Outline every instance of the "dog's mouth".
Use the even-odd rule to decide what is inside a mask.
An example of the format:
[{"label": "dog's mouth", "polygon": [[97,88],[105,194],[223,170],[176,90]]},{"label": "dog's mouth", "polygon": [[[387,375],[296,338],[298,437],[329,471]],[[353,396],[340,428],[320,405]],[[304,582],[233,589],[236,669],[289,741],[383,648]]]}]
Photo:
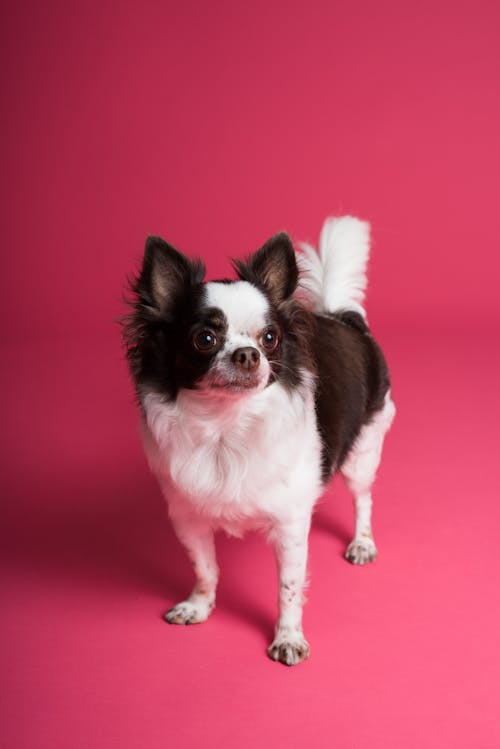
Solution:
[{"label": "dog's mouth", "polygon": [[261,383],[261,379],[255,376],[246,376],[244,377],[239,377],[234,379],[226,380],[218,379],[210,382],[209,386],[213,389],[234,392],[242,392],[251,390],[257,388]]},{"label": "dog's mouth", "polygon": [[264,364],[252,370],[243,371],[239,368],[230,366],[213,367],[202,379],[198,384],[198,387],[208,393],[225,395],[249,394],[263,390],[269,384],[271,372],[268,367]]},{"label": "dog's mouth", "polygon": [[247,393],[263,388],[263,372],[248,373],[224,372],[211,372],[200,384],[203,389],[214,392],[232,394],[243,393]]}]

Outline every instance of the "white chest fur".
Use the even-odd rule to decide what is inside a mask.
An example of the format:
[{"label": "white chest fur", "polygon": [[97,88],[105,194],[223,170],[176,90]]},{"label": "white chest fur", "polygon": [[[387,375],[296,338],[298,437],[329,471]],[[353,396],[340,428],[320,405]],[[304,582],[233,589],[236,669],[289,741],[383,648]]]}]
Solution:
[{"label": "white chest fur", "polygon": [[194,506],[197,511],[222,521],[257,520],[268,517],[285,519],[303,511],[308,513],[321,492],[320,466],[321,447],[316,425],[312,381],[306,380],[306,386],[291,393],[275,382],[261,392],[242,398],[209,398],[194,391],[182,391],[174,403],[165,403],[155,393],[149,393],[142,398],[145,414],[145,447],[151,466],[163,485],[170,485],[173,493]]}]

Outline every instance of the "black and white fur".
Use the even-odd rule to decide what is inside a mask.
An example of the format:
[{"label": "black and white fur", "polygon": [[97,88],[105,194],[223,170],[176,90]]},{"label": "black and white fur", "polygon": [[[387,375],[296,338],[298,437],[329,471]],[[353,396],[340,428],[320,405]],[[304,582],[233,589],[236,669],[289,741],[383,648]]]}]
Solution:
[{"label": "black and white fur", "polygon": [[302,632],[302,612],[309,532],[313,507],[333,474],[341,470],[355,499],[355,534],[346,551],[346,559],[359,565],[373,560],[377,553],[371,529],[371,489],[380,459],[383,440],[395,414],[385,359],[368,329],[363,305],[369,244],[369,225],[351,217],[326,220],[320,239],[320,255],[306,244],[297,256],[287,234],[278,234],[244,262],[234,261],[238,279],[205,283],[202,261],[191,261],[158,237],[148,238],[141,272],[133,284],[132,310],[125,328],[127,352],[141,410],[145,451],[168,504],[173,526],[193,564],[197,581],[190,595],[165,613],[168,623],[183,624],[203,622],[214,608],[218,575],[213,533],[220,528],[239,537],[248,529],[263,529],[274,545],[279,571],[279,615],[274,640],[267,651],[271,658],[291,666],[308,657],[310,648]]}]

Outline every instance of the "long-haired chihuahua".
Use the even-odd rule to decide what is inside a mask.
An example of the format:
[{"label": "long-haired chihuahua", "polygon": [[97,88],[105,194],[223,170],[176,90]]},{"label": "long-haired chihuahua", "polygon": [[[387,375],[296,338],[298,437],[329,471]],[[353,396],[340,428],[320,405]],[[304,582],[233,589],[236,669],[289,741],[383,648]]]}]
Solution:
[{"label": "long-haired chihuahua", "polygon": [[354,498],[356,532],[344,555],[350,562],[361,565],[374,560],[377,554],[371,526],[372,489],[385,435],[395,415],[387,367],[382,352],[369,331],[363,306],[369,248],[369,225],[353,217],[327,218],[321,233],[318,252],[304,244],[296,254],[288,234],[278,233],[245,261],[233,261],[237,279],[204,282],[205,269],[201,260],[190,260],[157,236],[147,238],[141,271],[132,283],[131,308],[125,327],[125,344],[140,407],[144,448],[164,495],[175,532],[192,560],[196,579],[192,593],[164,614],[170,624],[202,623],[214,609],[218,574],[213,533],[220,528],[239,537],[248,529],[262,529],[274,545],[279,571],[279,614],[273,641],[267,650],[270,658],[292,666],[309,656],[309,646],[302,631],[302,607],[312,509],[335,472],[341,471]]}]

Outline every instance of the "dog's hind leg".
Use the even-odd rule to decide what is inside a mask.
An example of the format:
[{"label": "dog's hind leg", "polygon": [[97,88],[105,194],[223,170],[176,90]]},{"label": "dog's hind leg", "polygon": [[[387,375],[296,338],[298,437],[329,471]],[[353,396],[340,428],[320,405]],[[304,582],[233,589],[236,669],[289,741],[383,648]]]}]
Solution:
[{"label": "dog's hind leg", "polygon": [[372,498],[371,490],[380,461],[384,437],[392,422],[395,414],[395,407],[388,391],[383,408],[377,412],[371,422],[363,427],[359,436],[341,468],[341,472],[345,479],[348,487],[353,494],[355,513],[355,533],[353,539],[346,549],[345,558],[352,563],[361,565],[375,560],[377,553],[371,526]]}]

